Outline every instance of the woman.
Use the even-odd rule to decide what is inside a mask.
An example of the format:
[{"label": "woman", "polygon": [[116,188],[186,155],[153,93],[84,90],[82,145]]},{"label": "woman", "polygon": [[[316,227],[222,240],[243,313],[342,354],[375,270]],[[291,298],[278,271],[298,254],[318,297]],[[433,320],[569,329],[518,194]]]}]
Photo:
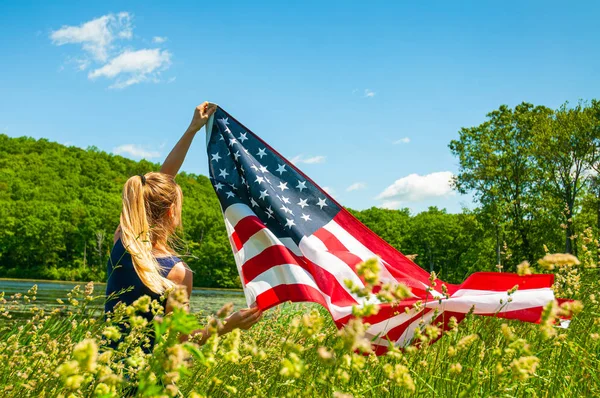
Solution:
[{"label": "woman", "polygon": [[[216,110],[216,105],[205,102],[195,109],[193,118],[187,130],[169,154],[159,172],[150,172],[144,175],[136,175],[127,180],[124,187],[122,200],[123,206],[119,225],[114,235],[114,243],[108,265],[107,295],[116,294],[124,289],[130,289],[105,303],[105,312],[111,312],[119,301],[129,305],[142,296],[147,295],[156,300],[168,289],[180,284],[186,288],[188,299],[192,292],[193,274],[189,267],[178,257],[169,243],[176,229],[181,226],[182,191],[175,179],[196,133],[205,125],[209,118]],[[218,330],[219,335],[237,328],[248,329],[260,319],[262,313],[257,307],[237,311],[227,318]],[[191,333],[191,335],[201,333],[200,342],[204,342],[210,335],[209,327]],[[152,313],[139,314],[151,321]],[[172,310],[166,303],[165,312],[168,313]],[[192,336],[182,336],[186,339]]]}]

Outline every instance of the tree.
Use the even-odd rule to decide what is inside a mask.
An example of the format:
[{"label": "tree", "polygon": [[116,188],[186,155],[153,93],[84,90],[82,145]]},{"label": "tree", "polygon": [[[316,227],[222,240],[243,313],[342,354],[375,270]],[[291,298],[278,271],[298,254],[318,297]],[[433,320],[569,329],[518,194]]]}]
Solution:
[{"label": "tree", "polygon": [[510,240],[517,242],[517,256],[533,261],[535,250],[532,246],[532,221],[539,203],[539,196],[542,171],[541,166],[533,155],[533,129],[535,121],[542,115],[551,114],[551,109],[526,103],[522,103],[511,109],[505,105],[487,115],[488,120],[478,126],[460,129],[458,140],[453,140],[449,145],[451,152],[459,159],[459,171],[454,180],[455,189],[462,193],[473,192],[475,201],[482,205],[482,211],[496,235],[498,256],[500,251],[501,234],[503,230],[511,233]]},{"label": "tree", "polygon": [[580,101],[575,107],[569,108],[567,102],[551,114],[541,114],[535,124],[534,145],[535,155],[543,166],[543,176],[549,183],[548,191],[565,209],[563,213],[565,226],[565,253],[572,253],[574,245],[571,243],[575,236],[574,220],[577,212],[576,203],[581,196],[587,184],[591,181],[589,172],[592,166],[598,164],[599,157],[598,142],[600,138],[596,116],[594,107]]}]

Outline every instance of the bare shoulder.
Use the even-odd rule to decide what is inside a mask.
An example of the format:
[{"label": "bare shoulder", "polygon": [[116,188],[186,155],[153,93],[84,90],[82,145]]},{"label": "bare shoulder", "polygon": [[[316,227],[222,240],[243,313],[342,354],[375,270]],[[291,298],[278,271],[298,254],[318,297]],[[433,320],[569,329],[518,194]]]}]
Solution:
[{"label": "bare shoulder", "polygon": [[113,243],[114,244],[116,243],[121,236],[121,226],[119,225],[116,229],[114,234]]},{"label": "bare shoulder", "polygon": [[175,264],[167,276],[167,279],[179,285],[183,285],[191,288],[193,280],[193,275],[191,269],[182,261]]}]

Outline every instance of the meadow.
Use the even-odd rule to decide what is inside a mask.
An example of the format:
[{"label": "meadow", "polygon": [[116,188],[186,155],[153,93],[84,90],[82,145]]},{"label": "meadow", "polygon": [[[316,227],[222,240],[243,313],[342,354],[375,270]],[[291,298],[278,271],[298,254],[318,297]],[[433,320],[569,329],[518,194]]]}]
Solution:
[{"label": "meadow", "polygon": [[[168,296],[175,307],[174,313],[165,316],[159,303],[143,297],[130,307],[120,306],[108,320],[97,311],[104,299],[103,291],[97,291],[92,283],[76,286],[51,308],[35,304],[40,293],[35,285],[23,293],[2,294],[0,338],[0,395],[8,397],[118,397],[130,395],[155,397],[310,396],[328,397],[433,396],[507,396],[600,396],[600,305],[598,301],[598,270],[591,252],[584,252],[579,260],[569,255],[548,255],[536,265],[519,264],[519,273],[552,272],[556,274],[555,290],[558,296],[568,296],[578,300],[562,306],[552,302],[545,308],[541,324],[528,324],[495,318],[470,315],[462,322],[454,325],[435,342],[442,332],[436,325],[424,325],[416,343],[402,349],[391,348],[387,355],[377,356],[369,352],[370,344],[363,337],[365,326],[357,320],[338,332],[328,313],[315,304],[286,304],[267,312],[261,322],[247,332],[238,330],[220,337],[214,335],[202,347],[190,341],[181,344],[177,336],[207,324],[214,326],[231,310],[232,305],[226,305],[213,317],[188,313],[182,306],[179,291]],[[137,314],[148,309],[157,315],[151,325]],[[150,330],[158,336],[153,351],[146,350]],[[571,316],[570,326],[566,329],[558,326],[558,316]],[[124,322],[130,326],[124,336],[117,325]]]}]

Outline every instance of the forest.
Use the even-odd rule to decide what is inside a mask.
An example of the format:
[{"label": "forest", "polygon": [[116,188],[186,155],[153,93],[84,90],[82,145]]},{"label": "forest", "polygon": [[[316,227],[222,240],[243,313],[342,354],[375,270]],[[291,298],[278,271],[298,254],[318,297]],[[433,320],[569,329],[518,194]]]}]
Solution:
[{"label": "forest", "polygon": [[[588,237],[597,232],[600,224],[600,101],[592,100],[553,109],[523,102],[513,108],[503,105],[488,114],[480,125],[462,128],[448,147],[460,166],[453,182],[457,192],[473,194],[476,208],[456,214],[434,207],[415,215],[407,209],[391,210],[374,207],[363,210],[348,209],[372,230],[428,271],[434,271],[444,280],[457,283],[476,270],[513,271],[522,260],[531,262],[549,252],[565,252],[577,255],[583,245],[597,256],[597,244],[590,244]],[[159,164],[146,161],[135,161],[90,147],[85,149],[27,137],[12,138],[0,133],[0,277],[88,281],[104,281],[114,231],[119,221],[122,186],[129,176],[159,169]],[[239,287],[240,283],[225,230],[219,204],[207,177],[183,172],[176,177],[184,193],[182,257],[195,273],[194,285],[204,287]]]}]

